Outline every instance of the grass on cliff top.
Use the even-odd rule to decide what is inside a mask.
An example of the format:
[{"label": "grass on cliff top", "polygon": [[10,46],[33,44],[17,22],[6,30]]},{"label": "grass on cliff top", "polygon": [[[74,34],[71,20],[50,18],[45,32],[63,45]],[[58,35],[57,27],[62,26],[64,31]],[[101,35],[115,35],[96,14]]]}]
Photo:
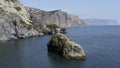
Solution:
[{"label": "grass on cliff top", "polygon": [[17,11],[21,11],[21,8],[19,7],[14,7]]},{"label": "grass on cliff top", "polygon": [[7,1],[11,1],[14,2],[19,0],[4,0]]}]

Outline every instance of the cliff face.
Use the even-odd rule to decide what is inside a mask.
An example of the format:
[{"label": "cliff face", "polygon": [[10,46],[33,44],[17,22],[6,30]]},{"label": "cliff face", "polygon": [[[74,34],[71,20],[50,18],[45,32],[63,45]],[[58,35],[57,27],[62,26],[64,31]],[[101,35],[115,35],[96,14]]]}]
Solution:
[{"label": "cliff face", "polygon": [[67,13],[60,10],[50,11],[45,11],[33,8],[28,7],[27,6],[25,10],[24,6],[17,0],[0,0],[0,41],[11,40],[11,39],[26,38],[26,37],[42,35],[44,33],[51,31],[48,27],[47,29],[47,25],[55,24],[61,27],[68,27],[84,25],[84,23],[76,16],[68,14]]},{"label": "cliff face", "polygon": [[80,20],[79,17],[74,15],[68,14],[65,12],[60,10],[50,11],[45,11],[38,9],[29,7],[25,7],[28,12],[28,14],[29,12],[31,16],[31,20],[32,20],[34,25],[38,28],[40,28],[44,26],[42,25],[49,24],[56,24],[61,27],[66,27],[64,28],[68,27],[81,26],[86,24]]},{"label": "cliff face", "polygon": [[15,0],[0,0],[0,41],[15,39],[19,38],[23,38],[33,36],[35,36],[39,34],[38,31],[37,31],[34,29],[33,28],[31,23],[30,23],[31,21],[29,20],[30,16],[26,11],[23,5],[22,4],[21,5],[19,1]]},{"label": "cliff face", "polygon": [[20,18],[24,21],[25,21],[26,24],[30,24],[31,21],[29,19],[30,16],[29,13],[27,13],[23,5],[17,0],[0,0],[0,9],[1,7],[4,11],[14,13],[20,16]]}]

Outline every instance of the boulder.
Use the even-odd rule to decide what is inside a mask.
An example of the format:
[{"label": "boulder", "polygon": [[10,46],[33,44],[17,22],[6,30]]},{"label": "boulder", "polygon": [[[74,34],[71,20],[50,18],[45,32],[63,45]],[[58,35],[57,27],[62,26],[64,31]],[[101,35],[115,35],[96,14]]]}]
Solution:
[{"label": "boulder", "polygon": [[82,47],[78,44],[77,44],[74,42],[67,36],[63,34],[57,34],[53,36],[50,40],[47,45],[48,49],[48,51],[56,53],[67,59],[86,59],[86,57],[85,52],[84,52]]}]

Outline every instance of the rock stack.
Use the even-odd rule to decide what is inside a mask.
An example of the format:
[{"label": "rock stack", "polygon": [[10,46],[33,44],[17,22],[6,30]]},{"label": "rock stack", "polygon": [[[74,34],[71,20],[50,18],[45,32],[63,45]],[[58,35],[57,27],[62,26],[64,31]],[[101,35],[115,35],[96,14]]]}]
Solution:
[{"label": "rock stack", "polygon": [[56,53],[62,56],[67,59],[86,59],[86,57],[85,53],[80,45],[75,43],[76,42],[74,42],[67,36],[63,34],[57,34],[53,36],[50,40],[47,45],[48,49],[48,51]]}]

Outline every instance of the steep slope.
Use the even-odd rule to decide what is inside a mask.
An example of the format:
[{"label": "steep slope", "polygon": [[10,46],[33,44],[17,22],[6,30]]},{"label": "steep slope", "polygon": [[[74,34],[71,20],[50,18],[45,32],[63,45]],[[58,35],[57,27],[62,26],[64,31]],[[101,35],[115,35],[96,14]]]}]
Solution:
[{"label": "steep slope", "polygon": [[26,11],[23,5],[17,0],[0,0],[0,8],[1,8],[5,11],[17,14],[18,15],[19,15],[22,20],[26,22],[25,23],[30,25],[31,20],[30,22],[29,18],[30,16]]},{"label": "steep slope", "polygon": [[29,22],[33,22],[29,20],[30,16],[26,11],[23,5],[22,4],[21,5],[19,1],[15,0],[0,0],[0,41],[15,39],[19,38],[23,38],[33,36],[39,35],[38,31],[37,31],[34,29],[33,28],[31,23]]},{"label": "steep slope", "polygon": [[40,28],[37,30],[43,29],[41,28],[45,27],[45,24],[56,24],[61,27],[66,27],[64,28],[68,27],[81,26],[86,24],[80,20],[78,16],[72,15],[60,10],[50,11],[45,11],[38,9],[30,7],[25,7],[28,12],[29,14],[30,12],[31,18],[32,22],[33,20],[33,25],[34,25],[38,28]]},{"label": "steep slope", "polygon": [[48,31],[48,34],[51,30],[51,32],[54,31],[49,28],[46,26],[53,24],[51,25],[56,25],[60,28],[61,28],[61,30],[65,31],[65,29],[64,28],[62,29],[61,27],[66,27],[79,26],[86,24],[84,23],[80,20],[78,16],[70,15],[72,14],[67,14],[67,13],[60,10],[50,11],[45,11],[34,8],[28,7],[25,8],[18,0],[0,0],[0,41],[10,40],[13,39],[24,38],[34,36],[43,35],[43,33],[47,33]]}]

